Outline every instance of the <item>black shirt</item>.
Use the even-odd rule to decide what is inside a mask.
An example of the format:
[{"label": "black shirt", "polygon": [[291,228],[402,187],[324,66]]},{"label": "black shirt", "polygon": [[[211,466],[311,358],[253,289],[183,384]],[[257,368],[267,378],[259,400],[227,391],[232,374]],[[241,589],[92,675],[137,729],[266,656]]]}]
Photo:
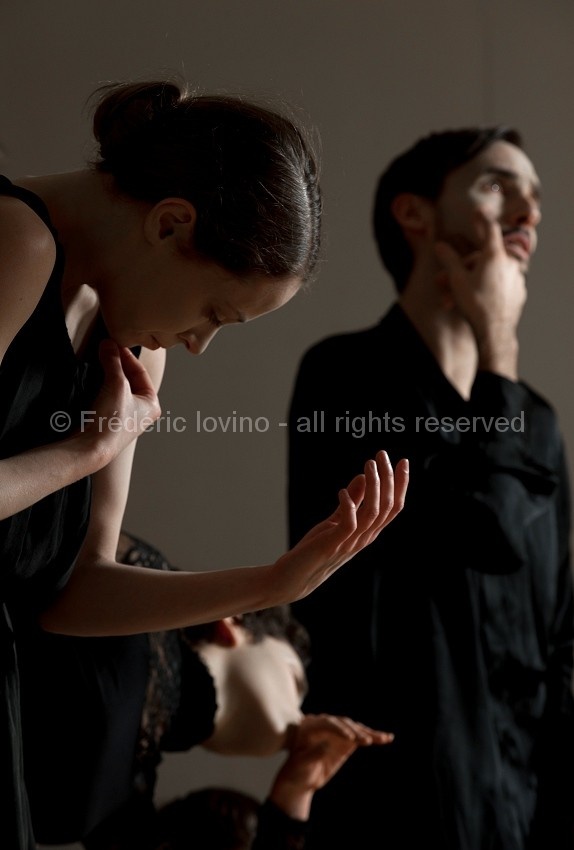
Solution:
[{"label": "black shirt", "polygon": [[[307,709],[342,713],[397,734],[392,746],[358,754],[319,796],[312,817],[318,828],[313,847],[329,847],[329,841],[364,839],[364,847],[436,846],[461,850],[523,850],[539,825],[544,836],[569,834],[572,804],[564,805],[574,770],[573,713],[571,689],[573,624],[571,576],[569,566],[569,494],[564,454],[554,412],[529,386],[489,373],[478,373],[468,402],[454,389],[398,305],[394,306],[375,328],[331,338],[313,347],[302,361],[293,396],[290,418],[290,520],[292,542],[333,509],[334,497],[379,449],[387,449],[393,463],[408,456],[412,473],[404,511],[375,542],[323,586],[293,607],[295,614],[309,630],[313,648]],[[545,843],[554,848],[571,844]]]}]

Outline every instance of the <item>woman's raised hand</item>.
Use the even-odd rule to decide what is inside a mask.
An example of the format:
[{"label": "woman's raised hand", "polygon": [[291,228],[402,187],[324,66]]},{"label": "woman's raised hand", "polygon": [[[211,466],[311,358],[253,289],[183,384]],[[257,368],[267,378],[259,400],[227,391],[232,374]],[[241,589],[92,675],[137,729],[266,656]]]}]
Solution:
[{"label": "woman's raised hand", "polygon": [[309,594],[340,567],[377,538],[382,529],[392,521],[403,508],[408,482],[409,468],[407,459],[401,459],[394,470],[385,451],[380,451],[374,460],[366,461],[364,473],[355,477],[348,486],[339,492],[339,505],[332,515],[314,527],[291,549],[275,563],[276,580],[286,588],[286,601],[293,601]]}]

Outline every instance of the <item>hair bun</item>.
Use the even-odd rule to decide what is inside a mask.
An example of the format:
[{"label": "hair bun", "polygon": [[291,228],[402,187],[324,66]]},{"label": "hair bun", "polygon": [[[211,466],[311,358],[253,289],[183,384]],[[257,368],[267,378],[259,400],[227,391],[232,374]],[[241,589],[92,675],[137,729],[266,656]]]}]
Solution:
[{"label": "hair bun", "polygon": [[159,117],[163,118],[173,112],[185,95],[176,83],[165,81],[151,81],[147,82],[111,84],[100,87],[95,94],[100,100],[94,113],[93,126],[94,135],[99,144],[100,155],[102,162],[113,160],[126,148],[126,144],[150,128]]},{"label": "hair bun", "polygon": [[195,207],[196,221],[188,247],[233,274],[244,277],[257,274],[275,278],[308,279],[316,263],[320,242],[321,199],[317,162],[311,141],[288,115],[226,94],[203,95],[189,91],[184,80],[111,84],[98,90],[93,130],[99,146],[99,156],[91,164],[98,172],[112,176],[114,189],[125,197],[154,205],[166,198],[182,198]]}]

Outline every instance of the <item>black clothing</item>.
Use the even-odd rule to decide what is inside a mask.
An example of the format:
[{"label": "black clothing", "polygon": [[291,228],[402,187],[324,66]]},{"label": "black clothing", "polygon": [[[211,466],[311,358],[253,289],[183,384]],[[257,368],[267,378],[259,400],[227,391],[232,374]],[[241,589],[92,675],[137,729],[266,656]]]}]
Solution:
[{"label": "black clothing", "polygon": [[251,850],[303,850],[307,847],[308,829],[308,823],[289,817],[270,800],[266,800],[259,809],[258,816],[257,833],[254,841]]},{"label": "black clothing", "polygon": [[[304,850],[308,831],[307,823],[290,818],[268,800],[261,804],[254,798],[240,795],[246,802],[234,811],[225,799],[230,792],[226,789],[205,789],[205,792],[193,792],[186,798],[176,800],[158,812],[146,796],[133,797],[128,804],[103,823],[83,840],[85,850],[187,850],[224,850],[246,847],[250,850]],[[210,807],[205,795],[211,793],[223,797],[218,807]],[[182,809],[176,818],[172,810],[175,805]]]},{"label": "black clothing", "polygon": [[[184,638],[184,630],[114,637],[78,638],[46,633],[31,626],[18,632],[18,652],[20,659],[26,778],[36,839],[45,844],[72,842],[86,836],[107,819],[126,806],[126,817],[137,803],[132,800],[134,792],[144,808],[151,805],[162,749],[183,751],[211,736],[216,706],[214,683],[206,667]],[[133,538],[121,559],[127,563],[158,569],[173,569],[157,549]]]},{"label": "black clothing", "polygon": [[[214,681],[184,629],[123,637],[77,638],[49,634],[29,627],[18,639],[22,684],[22,716],[26,744],[25,763],[33,823],[37,841],[48,844],[82,841],[87,850],[155,850],[162,837],[153,798],[158,768],[164,751],[185,751],[212,736],[217,705]],[[263,807],[254,850],[300,850],[307,826],[278,813],[270,804]],[[128,543],[120,554],[122,562],[157,569],[174,569],[155,547],[122,533],[120,544]],[[193,838],[193,823],[186,829]]]},{"label": "black clothing", "polygon": [[134,752],[138,741],[139,721],[144,707],[149,660],[149,648],[146,635],[92,638],[74,638],[30,630],[17,635],[21,677],[22,725],[25,745],[24,756],[25,774],[35,835],[39,842],[49,844],[72,843],[91,831],[103,819],[131,800],[134,771]]},{"label": "black clothing", "polygon": [[[302,361],[293,396],[290,417],[290,523],[293,542],[334,507],[333,497],[379,449],[386,449],[393,463],[408,456],[412,473],[404,511],[375,542],[314,593],[293,606],[295,616],[309,629],[313,650],[306,710],[344,714],[397,735],[392,746],[359,752],[315,798],[311,847],[324,849],[358,842],[362,848],[439,847],[443,850],[514,850],[572,847],[572,802],[565,810],[563,802],[574,787],[574,713],[571,689],[573,627],[571,575],[569,565],[569,497],[563,447],[551,406],[527,386],[490,373],[478,373],[468,402],[458,394],[397,304],[370,330],[330,338],[311,348]],[[533,840],[539,828],[542,844]]]},{"label": "black clothing", "polygon": [[[34,847],[23,781],[17,662],[14,646],[13,625],[16,610],[31,617],[48,604],[55,593],[62,588],[70,574],[87,528],[90,504],[90,478],[85,478],[44,498],[30,507],[0,522],[0,583],[1,727],[0,760],[6,797],[0,817],[0,832],[3,844],[13,850],[29,850]],[[37,305],[8,348],[0,367],[0,458],[7,458],[35,447],[56,442],[80,426],[80,411],[91,406],[103,378],[97,355],[97,342],[106,334],[102,325],[81,357],[75,355],[66,327],[60,291],[65,258],[44,204],[36,195],[13,185],[6,177],[0,177],[0,194],[19,198],[38,215],[50,230],[56,243],[56,260],[51,276]],[[65,429],[63,412],[70,416]]]}]

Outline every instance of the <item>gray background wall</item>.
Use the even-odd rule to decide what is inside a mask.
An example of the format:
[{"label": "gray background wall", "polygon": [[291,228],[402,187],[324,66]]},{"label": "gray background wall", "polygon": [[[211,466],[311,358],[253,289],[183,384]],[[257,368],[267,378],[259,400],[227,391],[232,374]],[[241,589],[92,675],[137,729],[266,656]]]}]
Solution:
[{"label": "gray background wall", "polygon": [[[313,121],[322,136],[325,207],[325,251],[318,281],[281,311],[248,326],[225,329],[204,356],[192,360],[182,351],[171,351],[161,397],[165,416],[186,418],[185,433],[150,433],[141,438],[126,520],[127,527],[158,545],[177,564],[197,570],[271,561],[286,545],[286,435],[283,423],[298,362],[307,346],[327,334],[373,323],[392,300],[392,286],[380,267],[370,231],[372,196],[377,175],[391,157],[429,131],[470,124],[503,122],[520,127],[544,185],[541,242],[529,280],[529,299],[521,328],[521,374],[556,404],[571,456],[574,457],[574,414],[571,367],[574,351],[572,248],[574,244],[574,169],[571,164],[574,123],[571,95],[574,72],[574,6],[570,0],[227,0],[98,0],[3,0],[0,12],[2,42],[0,79],[2,170],[10,176],[76,169],[90,153],[89,119],[83,103],[93,88],[104,81],[181,74],[204,90],[221,89],[288,101]],[[279,760],[226,759],[198,753],[168,757],[160,772],[159,800],[208,783],[227,784],[263,795]],[[265,416],[270,425],[266,433],[209,433],[197,428],[197,417]]]}]

